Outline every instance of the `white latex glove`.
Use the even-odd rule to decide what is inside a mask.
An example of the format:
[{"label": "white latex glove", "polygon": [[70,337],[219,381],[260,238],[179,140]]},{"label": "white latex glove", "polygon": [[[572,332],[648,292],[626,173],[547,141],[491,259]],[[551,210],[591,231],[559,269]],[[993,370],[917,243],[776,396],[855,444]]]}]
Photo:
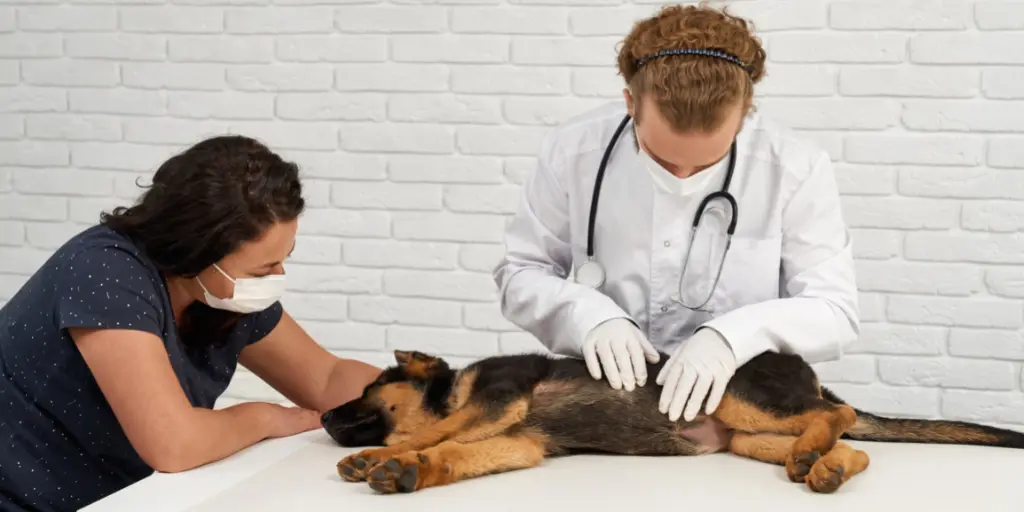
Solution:
[{"label": "white latex glove", "polygon": [[624,318],[615,318],[601,323],[587,334],[582,347],[583,355],[591,375],[596,379],[602,379],[602,369],[612,388],[617,390],[624,388],[629,391],[645,384],[648,376],[645,360],[653,364],[660,360],[660,355],[634,323]]},{"label": "white latex glove", "polygon": [[708,399],[704,414],[710,414],[716,410],[725,392],[727,384],[736,371],[736,362],[732,349],[718,332],[710,328],[701,328],[679,346],[666,363],[656,378],[656,383],[663,386],[659,407],[660,413],[667,414],[671,421],[679,420],[681,412],[686,421],[694,420],[706,396]]}]

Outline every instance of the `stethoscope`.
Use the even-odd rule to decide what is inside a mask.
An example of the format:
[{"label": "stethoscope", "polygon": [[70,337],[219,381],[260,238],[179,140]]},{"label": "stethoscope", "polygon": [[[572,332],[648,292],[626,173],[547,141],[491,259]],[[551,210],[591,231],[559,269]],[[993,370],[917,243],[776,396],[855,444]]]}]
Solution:
[{"label": "stethoscope", "polygon": [[[619,124],[603,154],[597,173],[592,195],[587,236],[587,261],[576,270],[575,282],[595,289],[603,285],[606,277],[604,267],[594,258],[594,234],[597,210],[602,183],[607,164],[617,142],[625,128],[631,120],[631,116],[627,114]],[[726,232],[727,236],[726,247],[722,254],[722,263],[728,251],[737,221],[737,202],[729,190],[735,167],[736,153],[736,144],[735,139],[731,146],[727,171],[721,189],[705,196],[699,205],[692,223],[690,241],[683,264],[679,282],[679,298],[674,300],[689,309],[700,309],[707,303],[717,285],[723,265],[719,265],[715,280],[706,299],[700,304],[693,306],[681,303],[683,292],[681,288],[697,230],[707,205],[715,199],[724,199],[731,205],[730,221]]]}]

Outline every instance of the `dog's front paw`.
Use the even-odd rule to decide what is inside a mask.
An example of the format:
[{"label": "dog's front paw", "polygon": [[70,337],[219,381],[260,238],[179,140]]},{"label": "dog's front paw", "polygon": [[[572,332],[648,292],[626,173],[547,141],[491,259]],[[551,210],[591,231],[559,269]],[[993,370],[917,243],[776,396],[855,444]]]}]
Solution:
[{"label": "dog's front paw", "polygon": [[371,469],[367,478],[367,482],[372,489],[383,494],[408,493],[441,483],[442,477],[451,471],[446,465],[437,464],[429,458],[427,454],[420,452],[410,452],[392,457]]},{"label": "dog's front paw", "polygon": [[344,458],[337,463],[337,470],[339,475],[344,479],[350,482],[358,482],[365,481],[368,474],[373,467],[378,464],[380,458],[376,456],[376,450],[363,450],[363,451],[350,455]]}]

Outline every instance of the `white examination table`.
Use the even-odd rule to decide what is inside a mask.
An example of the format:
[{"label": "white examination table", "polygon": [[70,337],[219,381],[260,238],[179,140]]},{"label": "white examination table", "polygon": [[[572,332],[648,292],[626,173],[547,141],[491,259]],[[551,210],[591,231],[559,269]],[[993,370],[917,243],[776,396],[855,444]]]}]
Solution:
[{"label": "white examination table", "polygon": [[323,431],[313,431],[298,436],[264,442],[227,459],[181,474],[157,474],[86,508],[82,512],[165,512],[360,511],[517,512],[564,511],[570,502],[586,512],[678,511],[901,512],[973,511],[984,512],[1010,511],[1024,512],[1024,450],[972,447],[850,442],[871,455],[871,466],[831,495],[815,495],[806,486],[789,482],[782,467],[725,454],[686,458],[602,456],[578,456],[546,460],[540,467],[489,476],[405,495],[377,495],[365,484],[343,482],[335,472],[335,462],[354,450],[337,447]]}]

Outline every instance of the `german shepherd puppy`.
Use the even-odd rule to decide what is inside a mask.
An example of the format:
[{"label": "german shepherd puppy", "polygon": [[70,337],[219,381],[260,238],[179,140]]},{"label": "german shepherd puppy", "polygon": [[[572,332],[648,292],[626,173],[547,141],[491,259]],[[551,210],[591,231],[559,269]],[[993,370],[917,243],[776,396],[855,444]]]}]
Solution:
[{"label": "german shepherd puppy", "polygon": [[[702,413],[692,421],[672,421],[658,410],[661,386],[648,385],[627,393],[589,375],[583,360],[536,354],[504,355],[484,358],[460,370],[451,369],[443,359],[414,351],[394,351],[397,365],[388,368],[355,399],[321,415],[322,426],[336,442],[345,447],[379,446],[344,457],[335,468],[345,481],[366,482],[378,493],[410,492],[481,476],[536,466],[546,457],[585,452],[637,455],[685,456],[725,451],[784,467],[789,479],[820,493],[834,493],[846,480],[868,468],[869,455],[843,442],[839,438],[873,441],[962,444],[1024,448],[1023,433],[963,422],[883,418],[857,410],[820,385],[812,368],[799,356],[765,352],[737,370],[717,410],[709,416]],[[648,375],[656,375],[668,357],[664,353],[658,364],[648,364]]]}]

